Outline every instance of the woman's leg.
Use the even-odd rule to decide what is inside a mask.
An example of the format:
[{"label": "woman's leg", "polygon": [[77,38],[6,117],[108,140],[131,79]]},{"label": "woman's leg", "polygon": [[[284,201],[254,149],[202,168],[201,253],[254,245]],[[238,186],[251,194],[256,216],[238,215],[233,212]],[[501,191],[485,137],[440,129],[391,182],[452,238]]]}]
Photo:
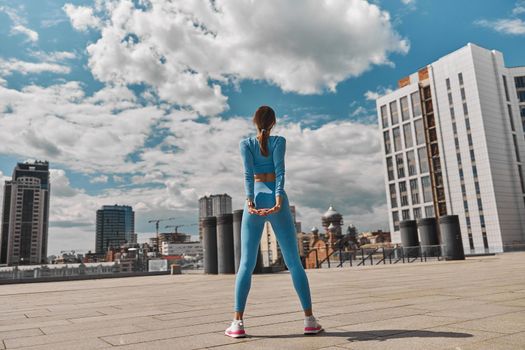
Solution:
[{"label": "woman's leg", "polygon": [[289,201],[285,192],[281,208],[278,212],[268,215],[269,220],[275,233],[277,239],[287,267],[291,274],[294,287],[299,297],[301,304],[306,316],[312,315],[311,309],[312,305],[309,285],[307,276],[302,265],[299,254],[298,247],[295,224],[289,206]]},{"label": "woman's leg", "polygon": [[258,250],[264,226],[265,217],[255,214],[249,214],[247,204],[245,201],[241,224],[241,256],[235,282],[235,304],[234,309],[236,319],[242,319],[242,315],[244,311],[246,302],[251,285],[252,274],[256,265],[258,254]]}]

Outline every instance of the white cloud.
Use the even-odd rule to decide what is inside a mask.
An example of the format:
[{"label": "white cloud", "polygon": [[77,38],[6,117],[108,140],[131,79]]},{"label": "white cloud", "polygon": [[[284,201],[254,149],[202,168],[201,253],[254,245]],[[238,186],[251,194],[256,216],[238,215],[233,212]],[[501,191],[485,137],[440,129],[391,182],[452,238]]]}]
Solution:
[{"label": "white cloud", "polygon": [[67,66],[59,64],[47,62],[31,62],[23,61],[16,59],[9,59],[7,60],[0,58],[0,74],[5,76],[9,75],[13,72],[17,72],[25,75],[30,73],[35,74],[46,72],[61,74],[66,74],[70,72],[70,68]]},{"label": "white cloud", "polygon": [[98,171],[106,173],[105,169],[115,172],[126,172],[130,170],[130,166],[125,160],[129,154],[143,147],[153,125],[164,113],[156,107],[144,107],[134,102],[134,96],[128,89],[108,87],[87,98],[78,82],[69,82],[46,87],[28,86],[19,91],[0,86],[0,110],[10,109],[9,117],[0,119],[0,153],[26,155],[38,158],[45,158],[58,163],[66,164],[69,168],[89,173]]},{"label": "white cloud", "polygon": [[[375,5],[362,0],[320,2],[316,0],[303,1],[301,6],[281,1],[210,1],[172,2],[152,0],[145,9],[137,9],[130,0],[100,4],[96,11],[83,9],[83,17],[75,13],[80,8],[67,4],[64,8],[75,26],[83,29],[86,25],[74,24],[79,17],[89,19],[88,23],[94,23],[93,16],[97,16],[101,36],[98,41],[88,46],[89,66],[94,76],[101,81],[126,84],[144,83],[154,88],[157,96],[170,103],[191,108],[203,115],[215,115],[228,109],[227,100],[217,82],[237,84],[240,80],[263,80],[280,87],[283,91],[309,94],[335,90],[339,82],[361,74],[375,65],[391,65],[388,55],[393,52],[406,53],[410,44],[392,28],[389,14]],[[273,24],[268,26],[268,17]]]},{"label": "white cloud", "polygon": [[524,0],[520,0],[518,1],[517,1],[514,8],[512,12],[513,15],[519,15],[525,13],[525,2]]},{"label": "white cloud", "polygon": [[473,22],[477,25],[491,29],[504,34],[513,35],[525,35],[525,21],[521,18],[518,17],[524,13],[525,13],[525,1],[517,1],[512,11],[512,16],[508,18],[503,18],[492,20],[488,20],[484,19]]},{"label": "white cloud", "polygon": [[97,176],[90,179],[90,183],[107,183],[109,179],[110,178],[106,175],[99,175],[101,176]]},{"label": "white cloud", "polygon": [[32,51],[31,54],[32,56],[41,60],[41,61],[48,62],[61,62],[61,61],[74,59],[78,56],[73,52],[67,51],[55,51],[51,52],[37,51]]},{"label": "white cloud", "polygon": [[117,175],[113,175],[112,177],[114,182],[119,183],[121,183],[125,181],[124,177],[122,176]]},{"label": "white cloud", "polygon": [[37,42],[39,37],[38,33],[37,32],[26,27],[20,24],[16,25],[11,28],[11,33],[14,34],[21,34],[26,36],[29,41],[33,42]]},{"label": "white cloud", "polygon": [[417,0],[401,0],[402,3],[406,5],[414,5],[416,1]]},{"label": "white cloud", "polygon": [[366,100],[373,101],[377,100],[378,98],[382,96],[391,93],[393,90],[391,88],[379,87],[375,90],[377,91],[373,91],[369,90],[364,93],[364,98],[365,96]]},{"label": "white cloud", "polygon": [[362,115],[368,113],[368,110],[362,106],[358,106],[355,110],[352,111],[350,115],[355,117],[356,116]]},{"label": "white cloud", "polygon": [[500,19],[492,21],[486,20],[481,20],[474,22],[481,26],[489,28],[501,33],[505,34],[518,35],[525,35],[525,22],[521,19],[516,18],[512,19]]},{"label": "white cloud", "polygon": [[12,35],[21,34],[26,36],[27,40],[34,43],[38,41],[39,36],[37,32],[28,28],[26,25],[26,21],[23,17],[19,15],[15,9],[10,7],[4,6],[0,6],[0,12],[4,12],[10,19],[12,23],[10,34]]},{"label": "white cloud", "polygon": [[76,6],[68,3],[63,6],[63,10],[65,11],[67,15],[70,19],[72,26],[77,30],[82,31],[86,31],[91,28],[98,28],[101,24],[100,20],[95,16],[92,8],[84,6]]}]

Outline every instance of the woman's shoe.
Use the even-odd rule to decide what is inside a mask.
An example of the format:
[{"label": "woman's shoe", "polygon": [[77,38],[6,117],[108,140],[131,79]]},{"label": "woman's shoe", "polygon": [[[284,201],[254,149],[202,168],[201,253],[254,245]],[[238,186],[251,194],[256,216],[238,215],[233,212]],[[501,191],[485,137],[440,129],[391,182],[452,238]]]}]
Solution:
[{"label": "woman's shoe", "polygon": [[233,320],[231,324],[225,331],[225,335],[235,338],[239,338],[244,337],[247,335],[245,333],[243,320]]},{"label": "woman's shoe", "polygon": [[316,318],[312,315],[310,316],[305,317],[304,322],[304,334],[316,334],[323,330],[321,324],[317,322]]}]

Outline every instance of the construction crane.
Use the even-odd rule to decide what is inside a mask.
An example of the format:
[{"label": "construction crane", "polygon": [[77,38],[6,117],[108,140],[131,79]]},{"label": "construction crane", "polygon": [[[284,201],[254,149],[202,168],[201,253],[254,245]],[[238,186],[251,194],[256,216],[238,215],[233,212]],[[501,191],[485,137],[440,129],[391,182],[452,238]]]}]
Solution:
[{"label": "construction crane", "polygon": [[176,219],[173,217],[170,218],[164,219],[152,219],[147,222],[150,223],[155,223],[156,231],[157,253],[158,252],[160,252],[160,248],[159,231],[159,223],[165,221],[171,221]]},{"label": "construction crane", "polygon": [[180,227],[191,226],[198,225],[195,223],[193,224],[188,224],[172,225],[166,225],[165,228],[175,228],[175,232],[174,233],[178,234],[178,228]]}]

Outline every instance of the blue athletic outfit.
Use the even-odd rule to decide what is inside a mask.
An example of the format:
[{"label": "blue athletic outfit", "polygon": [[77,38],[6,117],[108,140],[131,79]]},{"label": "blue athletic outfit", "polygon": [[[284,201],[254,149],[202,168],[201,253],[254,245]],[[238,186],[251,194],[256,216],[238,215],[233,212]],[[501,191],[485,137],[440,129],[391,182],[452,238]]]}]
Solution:
[{"label": "blue athletic outfit", "polygon": [[[247,201],[245,201],[241,225],[241,254],[240,263],[235,282],[235,311],[244,311],[247,297],[251,286],[251,277],[255,267],[264,224],[266,220],[270,221],[283,255],[285,263],[291,274],[294,287],[299,297],[303,310],[311,308],[311,298],[308,280],[299,256],[295,225],[292,217],[287,195],[284,189],[286,139],[282,136],[272,135],[268,137],[268,158],[261,154],[258,138],[252,137],[242,139],[239,144],[244,167],[245,187],[246,198],[253,199],[256,209],[274,207],[278,195],[282,196],[282,204],[279,211],[264,216],[249,213]],[[275,182],[254,182],[254,174],[275,172]]]}]

